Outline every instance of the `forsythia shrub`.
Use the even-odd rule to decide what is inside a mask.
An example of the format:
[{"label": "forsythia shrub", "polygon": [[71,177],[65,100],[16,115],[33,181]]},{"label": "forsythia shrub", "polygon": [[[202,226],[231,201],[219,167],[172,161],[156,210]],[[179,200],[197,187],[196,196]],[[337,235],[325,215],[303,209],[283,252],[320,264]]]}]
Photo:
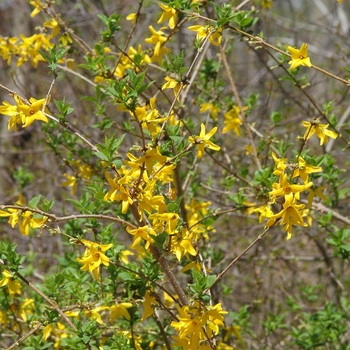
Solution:
[{"label": "forsythia shrub", "polygon": [[[348,168],[348,113],[339,121],[336,115],[343,111],[350,83],[347,67],[342,71],[323,65],[316,54],[315,43],[278,37],[277,31],[268,36],[260,29],[279,9],[274,1],[192,1],[136,2],[115,13],[106,11],[108,2],[101,1],[90,14],[99,31],[92,26],[85,34],[67,14],[70,4],[58,1],[31,0],[28,14],[35,25],[35,33],[0,38],[0,55],[6,64],[19,72],[36,72],[46,77],[41,82],[32,81],[29,90],[1,82],[0,88],[9,95],[0,107],[1,118],[6,118],[8,133],[36,135],[44,152],[36,155],[34,139],[30,136],[28,154],[20,165],[14,165],[11,174],[14,186],[2,186],[8,198],[0,203],[0,216],[4,238],[0,242],[0,343],[2,348],[41,349],[275,349],[296,348],[349,349],[348,315],[350,311],[348,270],[350,253],[348,219],[344,210],[350,186],[344,173]],[[300,264],[304,261],[315,262],[320,275]],[[2,156],[10,156],[11,143],[3,143]],[[319,85],[334,84],[328,94],[321,94]],[[262,71],[253,76],[249,70],[260,62]],[[344,12],[340,0],[330,5]],[[30,188],[41,177],[42,183],[34,186],[35,196]],[[344,54],[350,50],[347,42],[342,48]],[[45,250],[48,246],[46,258],[37,259]],[[322,292],[323,283],[332,295]]]}]

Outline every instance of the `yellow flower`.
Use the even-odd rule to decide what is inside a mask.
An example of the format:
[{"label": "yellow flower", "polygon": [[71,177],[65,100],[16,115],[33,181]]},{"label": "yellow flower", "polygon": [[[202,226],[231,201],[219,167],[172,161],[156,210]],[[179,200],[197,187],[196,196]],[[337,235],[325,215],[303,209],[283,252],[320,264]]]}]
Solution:
[{"label": "yellow flower", "polygon": [[287,47],[288,51],[291,53],[292,59],[289,63],[291,65],[290,69],[292,70],[302,65],[303,66],[311,67],[312,65],[309,57],[308,56],[308,45],[305,43],[303,43],[300,48],[299,50],[294,48],[290,46]]},{"label": "yellow flower", "polygon": [[111,187],[111,188],[108,193],[105,194],[104,199],[106,202],[107,200],[114,201],[121,201],[122,203],[122,212],[124,215],[127,211],[129,207],[129,205],[132,205],[133,201],[130,194],[128,189],[127,184],[124,185],[124,183],[128,183],[128,177],[125,177],[119,180],[115,178],[113,180],[110,176],[109,173],[105,173],[105,175]]},{"label": "yellow flower", "polygon": [[163,55],[169,53],[171,50],[169,48],[165,48],[163,44],[167,41],[167,35],[161,30],[157,31],[152,27],[154,26],[149,26],[149,30],[150,30],[152,34],[151,37],[145,39],[145,42],[151,44],[155,45],[152,58],[152,61],[156,61],[161,64],[161,60]]},{"label": "yellow flower", "polygon": [[9,322],[8,317],[6,312],[0,311],[0,325],[2,329],[5,329],[7,326]]},{"label": "yellow flower", "polygon": [[49,324],[44,327],[43,336],[42,340],[45,341],[47,340],[50,335],[54,330],[54,328],[53,324]]},{"label": "yellow flower", "polygon": [[227,327],[225,328],[226,332],[226,333],[223,340],[224,340],[224,342],[228,341],[231,335],[234,334],[235,336],[238,340],[242,340],[242,337],[240,333],[241,327],[238,325],[232,325],[234,326]]},{"label": "yellow flower", "polygon": [[204,113],[206,111],[210,111],[210,114],[214,120],[218,120],[218,118],[217,116],[220,111],[220,109],[212,103],[204,103],[200,105],[200,113]]},{"label": "yellow flower", "polygon": [[182,228],[181,232],[175,232],[177,233],[171,235],[171,252],[175,254],[178,260],[180,261],[184,255],[188,256],[188,254],[195,256],[197,255],[197,252],[193,245],[192,240],[193,242],[193,234],[189,232],[186,228]]},{"label": "yellow flower", "polygon": [[32,65],[36,68],[39,62],[45,61],[43,57],[39,52],[39,50],[43,50],[47,51],[48,49],[53,47],[53,43],[51,41],[51,35],[41,34],[35,34],[29,37],[25,37],[25,36],[21,34],[20,37],[23,43],[19,43],[21,49],[19,54],[20,58],[17,62],[17,66],[20,66],[27,61],[31,61]]},{"label": "yellow flower", "polygon": [[[22,212],[21,210],[14,209],[8,208],[8,212],[0,210],[0,217],[9,217],[9,222],[13,229],[16,224],[19,224],[20,233],[25,236],[29,235],[30,228],[40,228],[44,225],[47,220],[47,217],[33,217],[33,213],[29,211]],[[22,219],[20,222],[20,217]]]},{"label": "yellow flower", "polygon": [[99,312],[105,310],[109,309],[109,307],[107,306],[99,306],[95,308],[90,310],[85,310],[84,314],[85,314],[86,317],[90,317],[92,320],[96,320],[96,322],[102,325],[104,324],[104,323]]},{"label": "yellow flower", "polygon": [[148,290],[147,290],[145,295],[145,299],[143,303],[144,311],[143,315],[141,319],[143,321],[149,317],[153,315],[154,309],[158,304],[158,303],[154,296],[153,298],[153,293]]},{"label": "yellow flower", "polygon": [[320,145],[322,145],[327,142],[328,142],[328,137],[335,139],[337,138],[338,134],[328,129],[329,124],[320,124],[317,120],[313,120],[310,124],[310,122],[303,121],[302,123],[303,125],[306,129],[304,136],[304,140],[306,141],[306,140],[310,139],[313,134],[316,133],[316,135],[320,140]]},{"label": "yellow flower", "polygon": [[90,165],[86,164],[82,164],[81,160],[75,160],[70,163],[73,166],[77,167],[77,172],[78,176],[84,179],[89,180],[91,179],[93,172],[93,170]]},{"label": "yellow flower", "polygon": [[197,32],[197,36],[196,38],[201,41],[205,39],[208,35],[209,37],[209,41],[216,46],[220,45],[222,38],[222,30],[220,27],[218,30],[214,30],[212,26],[208,26],[195,25],[193,26],[188,27],[189,30]]},{"label": "yellow flower", "polygon": [[[45,102],[45,98],[38,100],[30,97],[29,104],[25,104],[17,95],[13,95],[17,105],[14,106],[6,102],[3,102],[3,106],[0,106],[0,114],[7,115],[11,117],[8,123],[8,131],[12,128],[17,132],[17,124],[23,123],[22,128],[30,126],[35,120],[39,120],[43,121],[47,123],[48,119],[47,118],[42,110],[43,106]],[[48,112],[48,110],[45,111]]]},{"label": "yellow flower", "polygon": [[122,262],[127,265],[128,263],[129,265],[129,261],[128,256],[132,256],[135,254],[132,251],[128,250],[124,250],[120,252],[120,257],[119,257]]},{"label": "yellow flower", "polygon": [[255,208],[253,207],[248,208],[247,210],[247,214],[255,213],[260,214],[259,217],[259,223],[262,223],[265,219],[266,218],[271,218],[274,214],[272,210],[271,205],[270,203],[267,203]]},{"label": "yellow flower", "polygon": [[9,219],[8,223],[10,223],[13,229],[15,226],[19,221],[19,219],[21,212],[20,210],[14,209],[9,208],[8,211],[9,212],[0,210],[0,217],[9,217]]},{"label": "yellow flower", "polygon": [[[213,306],[205,306],[196,301],[194,305],[188,306],[188,305],[181,307],[177,306],[179,314],[177,318],[178,321],[174,321],[170,324],[178,331],[179,337],[177,338],[180,342],[174,345],[184,344],[186,349],[198,349],[200,341],[208,339],[215,335],[219,334],[220,328],[224,326],[222,314],[227,314],[227,312],[223,310],[220,303]],[[191,347],[186,346],[191,344]],[[189,343],[183,342],[184,340]]]},{"label": "yellow flower", "polygon": [[159,24],[167,20],[169,20],[168,24],[171,29],[174,29],[176,24],[177,18],[178,18],[176,10],[173,8],[161,3],[157,4],[162,8],[164,12],[161,15],[157,23]]},{"label": "yellow flower", "polygon": [[137,162],[139,164],[145,163],[147,170],[151,175],[152,172],[154,163],[157,162],[162,164],[166,162],[168,158],[165,156],[161,155],[158,145],[156,148],[148,149],[145,153],[145,155],[139,158]]},{"label": "yellow flower", "polygon": [[283,209],[278,213],[272,216],[269,221],[266,225],[266,227],[272,226],[276,219],[282,218],[280,225],[285,225],[284,229],[287,233],[287,240],[291,239],[292,231],[292,225],[307,226],[304,222],[302,216],[302,211],[306,205],[302,204],[296,204],[296,200],[294,197],[293,193],[289,193],[291,194],[285,195],[285,201],[283,205]]},{"label": "yellow flower", "polygon": [[63,186],[73,187],[72,188],[72,196],[74,196],[75,195],[78,183],[77,182],[77,178],[74,176],[66,174],[62,175],[68,179],[60,185]]},{"label": "yellow flower", "polygon": [[309,192],[307,199],[308,201],[308,207],[311,208],[313,202],[314,196],[318,196],[320,198],[324,200],[327,200],[327,198],[323,193],[323,191],[328,187],[326,186],[315,187],[313,186],[308,190]]},{"label": "yellow flower", "polygon": [[33,11],[32,11],[30,15],[31,17],[35,17],[38,13],[40,13],[41,10],[44,5],[42,4],[40,0],[31,0],[33,1],[29,1],[29,4],[35,7]]},{"label": "yellow flower", "polygon": [[66,311],[65,314],[69,317],[73,317],[77,319],[79,319],[79,315],[80,313],[79,311],[75,311],[71,310],[72,311]]},{"label": "yellow flower", "polygon": [[277,196],[284,196],[304,191],[309,189],[313,184],[312,182],[307,183],[303,185],[294,185],[289,183],[287,179],[287,174],[286,174],[281,173],[278,185],[276,182],[274,190],[273,190],[269,192],[269,195],[272,196],[272,201],[274,201]]},{"label": "yellow flower", "polygon": [[67,332],[65,328],[65,325],[59,322],[56,323],[51,323],[45,326],[43,333],[43,336],[42,341],[46,341],[51,334],[51,333],[56,337],[54,346],[52,346],[56,349],[60,349],[60,343],[61,339],[67,338],[68,336]]},{"label": "yellow flower", "polygon": [[278,158],[276,154],[273,151],[272,153],[272,157],[274,161],[275,165],[275,168],[273,174],[279,176],[283,173],[287,166],[286,164],[287,160],[287,158]]},{"label": "yellow flower", "polygon": [[137,14],[136,13],[132,13],[130,14],[125,18],[130,21],[131,19],[133,26],[136,22],[137,18]]},{"label": "yellow flower", "polygon": [[174,305],[174,300],[168,293],[164,292],[163,293],[163,304],[168,308],[172,308]]},{"label": "yellow flower", "polygon": [[132,303],[126,302],[122,303],[117,303],[117,304],[110,307],[109,309],[111,312],[110,317],[110,321],[113,322],[117,319],[122,316],[126,318],[128,320],[130,320],[130,315],[127,309],[132,307]]},{"label": "yellow flower", "polygon": [[272,0],[263,0],[261,4],[262,8],[264,9],[268,9],[272,8]]},{"label": "yellow flower", "polygon": [[322,167],[318,167],[306,164],[305,160],[300,156],[298,158],[298,166],[293,173],[293,178],[298,177],[298,176],[302,179],[304,183],[308,183],[308,174],[322,171]]},{"label": "yellow flower", "polygon": [[19,224],[20,233],[25,236],[28,236],[30,232],[30,228],[39,228],[43,226],[47,220],[47,217],[33,218],[33,213],[29,211],[25,211],[25,212],[21,214],[22,220]]},{"label": "yellow flower", "polygon": [[148,249],[150,245],[150,244],[154,243],[154,239],[149,235],[156,235],[156,232],[151,228],[146,225],[145,226],[134,229],[127,228],[128,233],[134,236],[134,241],[131,247],[131,248],[135,248],[140,244],[142,240],[146,241],[145,248]]},{"label": "yellow flower", "polygon": [[216,133],[217,129],[217,127],[215,127],[206,134],[205,126],[202,122],[201,127],[201,131],[199,136],[191,136],[188,138],[189,142],[194,144],[198,144],[198,152],[197,154],[198,158],[202,158],[204,154],[204,148],[208,148],[214,150],[214,151],[218,151],[221,149],[220,146],[216,145],[210,141],[210,138]]},{"label": "yellow flower", "polygon": [[167,36],[162,30],[156,31],[153,26],[152,27],[150,24],[149,29],[151,32],[151,37],[145,39],[145,42],[151,44],[156,45],[159,43],[163,43],[167,40]]},{"label": "yellow flower", "polygon": [[20,111],[22,122],[23,123],[22,127],[25,128],[29,126],[36,120],[40,120],[45,122],[48,123],[48,120],[42,110],[46,99],[44,98],[39,100],[33,99],[35,98],[30,98],[29,103],[30,101],[30,105],[24,104],[22,100],[16,95],[14,97],[17,103],[18,110]]},{"label": "yellow flower", "polygon": [[[229,111],[224,114],[224,122],[225,126],[222,131],[222,133],[226,133],[231,130],[235,132],[238,137],[240,137],[240,126],[242,123],[241,119],[239,118],[240,110],[238,106],[234,105]],[[246,107],[242,107],[243,111],[248,109],[247,105]]]},{"label": "yellow flower", "polygon": [[86,248],[86,249],[82,258],[77,258],[77,261],[83,265],[81,270],[88,271],[92,272],[96,280],[100,279],[99,278],[99,268],[101,264],[106,265],[104,266],[109,266],[109,258],[103,253],[107,250],[111,248],[114,244],[100,244],[96,243],[83,239],[81,241]]},{"label": "yellow flower", "polygon": [[53,19],[50,21],[44,22],[43,25],[48,28],[51,28],[52,30],[52,38],[54,38],[60,32],[60,28],[58,22],[54,19]]},{"label": "yellow flower", "polygon": [[14,279],[14,274],[7,270],[4,270],[2,273],[4,277],[4,278],[0,280],[0,287],[2,287],[7,286],[9,291],[10,296],[12,296],[15,294],[21,294],[21,286],[19,282]]},{"label": "yellow flower", "polygon": [[[162,90],[167,89],[174,89],[174,94],[175,98],[177,96],[181,86],[181,83],[174,79],[170,77],[166,77],[164,78],[167,82],[162,86]],[[185,87],[185,85],[182,85],[182,87]]]},{"label": "yellow flower", "polygon": [[170,235],[173,234],[177,226],[179,216],[175,213],[154,213],[149,216],[149,220],[153,220],[153,228],[158,232],[156,228],[160,223],[161,228],[162,232],[165,227],[166,232]]},{"label": "yellow flower", "polygon": [[26,322],[27,322],[27,313],[33,314],[34,303],[34,299],[30,299],[32,298],[28,299],[24,299],[24,301],[20,306],[19,310],[19,314],[23,321]]},{"label": "yellow flower", "polygon": [[[226,344],[221,341],[217,344],[217,350],[234,350],[234,348],[233,347]],[[239,327],[238,325],[237,327]]]},{"label": "yellow flower", "polygon": [[10,118],[8,122],[8,130],[11,130],[12,127],[14,131],[17,131],[17,124],[20,124],[21,122],[20,114],[18,110],[17,106],[14,106],[5,101],[3,102],[3,106],[0,106],[0,114],[10,116]]}]

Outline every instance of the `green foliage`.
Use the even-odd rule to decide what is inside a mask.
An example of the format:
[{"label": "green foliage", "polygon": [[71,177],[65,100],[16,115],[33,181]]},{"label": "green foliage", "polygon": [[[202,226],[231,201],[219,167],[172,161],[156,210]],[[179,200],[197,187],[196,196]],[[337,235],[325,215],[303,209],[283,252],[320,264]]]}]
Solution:
[{"label": "green foliage", "polygon": [[114,166],[118,169],[121,165],[120,156],[117,155],[116,152],[118,150],[122,143],[125,136],[126,135],[122,135],[120,138],[116,138],[113,134],[109,139],[107,135],[106,134],[105,137],[105,141],[104,145],[97,145],[99,151],[94,153],[96,156],[102,160],[108,162],[110,166]]},{"label": "green foliage", "polygon": [[47,66],[55,76],[57,76],[58,70],[58,61],[62,59],[66,54],[68,49],[64,48],[57,48],[55,44],[50,50],[50,47],[47,53],[42,50],[38,50],[41,55],[49,65]]},{"label": "green foliage", "polygon": [[25,261],[26,257],[21,255],[16,252],[17,245],[4,241],[0,241],[0,257],[2,266],[6,265],[6,268],[14,271],[18,271],[20,269],[20,265]]},{"label": "green foliage", "polygon": [[146,73],[145,71],[138,74],[131,70],[127,70],[125,78],[124,78],[119,81],[113,81],[108,88],[108,93],[114,98],[116,102],[123,105],[127,110],[134,111],[137,105],[137,100],[140,95],[148,88],[153,84],[153,81],[144,84],[145,75]]},{"label": "green foliage", "polygon": [[103,41],[106,42],[111,42],[116,33],[117,32],[122,28],[119,26],[119,22],[121,18],[121,15],[113,14],[112,15],[108,17],[103,14],[99,14],[96,16],[98,16],[107,28],[106,30],[102,30],[100,33]]},{"label": "green foliage", "polygon": [[349,239],[350,235],[350,229],[341,228],[335,227],[337,226],[332,225],[331,229],[330,236],[329,238],[326,238],[326,241],[335,248],[335,250],[334,254],[341,257],[342,259],[346,260],[350,258],[350,243]]},{"label": "green foliage", "polygon": [[184,62],[184,51],[182,51],[177,55],[176,55],[169,53],[166,60],[163,61],[163,66],[166,70],[168,72],[174,73],[178,75],[181,82],[184,73],[186,72],[188,68],[183,66]]},{"label": "green foliage", "polygon": [[347,317],[344,310],[339,310],[333,303],[328,303],[322,310],[312,313],[303,313],[300,318],[298,327],[292,327],[292,335],[294,339],[294,344],[296,345],[301,349],[314,349],[320,347],[330,347],[334,349],[349,349],[348,345],[344,344],[342,340],[342,336],[347,328],[346,321]]},{"label": "green foliage", "polygon": [[31,183],[34,179],[34,174],[28,170],[21,166],[20,166],[13,172],[13,176],[16,181],[18,185],[19,189],[22,189]]},{"label": "green foliage", "polygon": [[60,120],[64,122],[67,115],[71,114],[74,110],[74,108],[70,107],[71,105],[71,103],[66,103],[65,98],[64,96],[62,100],[54,100],[54,102],[59,112],[57,115],[58,116]]},{"label": "green foliage", "polygon": [[194,281],[194,283],[189,285],[190,290],[194,293],[193,296],[196,299],[200,299],[206,302],[210,300],[209,296],[203,293],[206,289],[211,287],[217,276],[213,275],[206,276],[199,272],[195,270],[192,270],[192,277]]}]

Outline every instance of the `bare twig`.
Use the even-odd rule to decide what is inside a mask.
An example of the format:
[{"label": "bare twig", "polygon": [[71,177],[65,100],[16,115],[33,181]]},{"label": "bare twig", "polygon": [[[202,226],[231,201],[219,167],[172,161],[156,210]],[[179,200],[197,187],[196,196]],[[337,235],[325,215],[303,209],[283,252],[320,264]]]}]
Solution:
[{"label": "bare twig", "polygon": [[6,350],[10,350],[14,349],[18,346],[25,340],[38,330],[43,324],[42,322],[38,322],[35,326],[26,333],[20,338],[17,340],[10,346],[6,348]]},{"label": "bare twig", "polygon": [[252,150],[253,156],[258,169],[261,169],[261,165],[257,152],[251,131],[245,115],[241,101],[239,97],[237,89],[235,84],[226,58],[226,55],[220,46],[221,55],[224,66],[230,83],[231,89],[235,97],[237,105],[238,105],[240,111],[240,115],[239,116],[242,121],[244,126],[245,126],[246,132],[249,139]]},{"label": "bare twig", "polygon": [[203,295],[205,293],[215,285],[238,260],[244,255],[256,244],[262,239],[271,228],[273,226],[266,228],[252,243],[240,253],[237,257],[233,259],[229,265],[220,273],[218,275],[213,283],[210,287],[203,291]]},{"label": "bare twig", "polygon": [[0,205],[0,209],[13,209],[23,211],[28,211],[39,214],[43,216],[48,217],[51,222],[62,222],[70,220],[83,219],[95,218],[96,219],[107,220],[119,223],[126,227],[129,227],[135,230],[136,226],[124,220],[117,217],[99,214],[74,214],[62,217],[58,217],[54,214],[50,214],[42,210],[38,209],[34,209],[26,206],[8,205]]}]

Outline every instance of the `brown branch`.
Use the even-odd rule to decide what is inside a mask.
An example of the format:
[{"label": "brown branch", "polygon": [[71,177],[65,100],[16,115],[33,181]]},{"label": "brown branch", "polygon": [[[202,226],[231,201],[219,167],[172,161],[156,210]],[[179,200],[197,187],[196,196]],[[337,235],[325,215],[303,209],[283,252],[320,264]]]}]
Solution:
[{"label": "brown branch", "polygon": [[29,211],[33,213],[39,214],[48,218],[49,218],[51,222],[61,222],[76,219],[87,219],[92,218],[113,221],[119,223],[126,227],[129,227],[135,230],[136,226],[124,220],[119,218],[106,215],[98,214],[74,214],[62,217],[58,217],[54,214],[50,214],[42,210],[38,209],[31,208],[26,206],[10,205],[0,205],[0,210],[7,209],[15,209],[23,211]]},{"label": "brown branch", "polygon": [[229,265],[220,273],[218,275],[212,285],[203,291],[203,295],[204,294],[215,285],[238,260],[244,255],[256,244],[260,241],[271,228],[273,226],[266,228],[252,243],[240,253],[237,257],[233,259]]},{"label": "brown branch", "polygon": [[42,322],[38,322],[38,324],[37,324],[20,338],[17,340],[10,346],[5,349],[7,350],[11,350],[15,348],[21,344],[24,341],[28,338],[40,328],[43,324]]}]

